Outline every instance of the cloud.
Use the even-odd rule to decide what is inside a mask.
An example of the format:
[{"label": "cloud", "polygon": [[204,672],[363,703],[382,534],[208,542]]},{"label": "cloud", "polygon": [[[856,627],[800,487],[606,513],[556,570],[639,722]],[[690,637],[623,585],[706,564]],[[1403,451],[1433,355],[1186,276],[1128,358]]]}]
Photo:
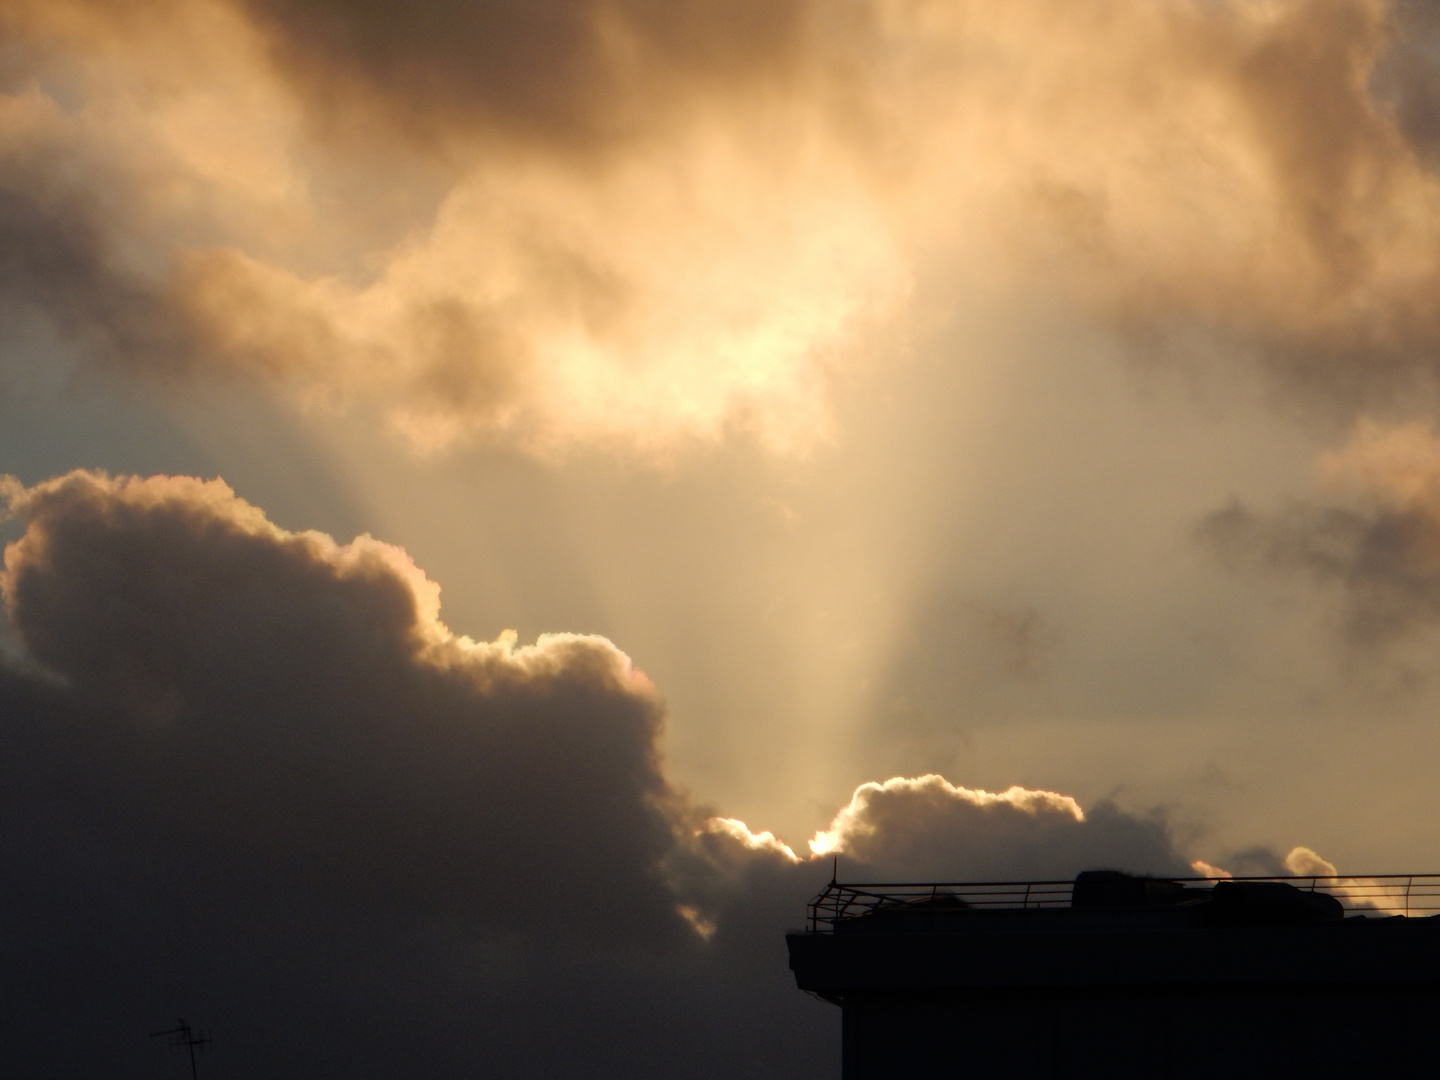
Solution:
[{"label": "cloud", "polygon": [[1327,501],[1296,501],[1272,514],[1259,513],[1238,502],[1209,514],[1198,527],[1198,539],[1237,569],[1250,566],[1306,575],[1339,597],[1346,635],[1354,645],[1382,645],[1434,624],[1440,613],[1440,440],[1426,424],[1410,424],[1390,427],[1362,421],[1345,447],[1322,457],[1319,469],[1331,495]]},{"label": "cloud", "polygon": [[840,854],[885,874],[887,880],[1011,880],[1037,877],[1066,878],[1083,869],[1120,868],[1135,872],[1183,873],[1163,821],[1135,817],[1103,802],[1086,814],[1071,796],[1014,787],[997,794],[954,786],[938,774],[862,784],[830,825],[809,842],[816,855]]},{"label": "cloud", "polygon": [[[866,201],[863,176],[837,169],[802,114],[759,125],[729,108],[726,73],[757,73],[793,18],[776,5],[633,5],[456,5],[417,16],[414,7],[142,2],[116,8],[77,1],[55,5],[12,4],[5,17],[14,35],[20,106],[48,110],[71,151],[60,164],[81,181],[90,266],[119,250],[126,284],[138,279],[156,301],[130,315],[176,349],[117,348],[106,360],[142,374],[170,374],[178,353],[195,372],[262,379],[306,407],[359,405],[381,410],[393,430],[422,452],[489,437],[544,453],[595,444],[648,457],[744,431],[779,453],[802,453],[830,435],[824,385],[849,337],[902,297],[909,282],[880,208]],[[636,61],[649,72],[632,91],[641,124],[679,99],[673,86],[694,76],[718,94],[716,108],[600,159],[551,132],[594,126],[567,113],[603,109],[605,75],[631,24],[665,56]],[[72,340],[105,338],[108,292],[91,288],[98,298],[74,314],[62,295],[29,295]],[[364,140],[325,136],[314,114],[319,99],[353,105]],[[439,158],[407,137],[437,124],[453,137]],[[423,93],[411,97],[401,70],[422,73]],[[419,107],[423,117],[388,126],[384,118]],[[473,113],[516,116],[473,126]]]},{"label": "cloud", "polygon": [[[262,1073],[301,1068],[310,1076],[394,1075],[422,1060],[435,1075],[469,1075],[480,1063],[510,1075],[830,1076],[838,1043],[834,1011],[794,991],[780,940],[830,873],[830,860],[700,806],[666,777],[661,745],[665,707],[651,683],[606,639],[557,633],[521,647],[509,631],[486,643],[456,636],[440,620],[439,588],[399,549],[365,536],[343,545],[320,533],[283,531],[221,481],[76,472],[28,487],[8,479],[0,489],[22,534],[7,547],[0,587],[21,658],[0,663],[0,940],[13,986],[0,1027],[14,1061],[84,1073],[101,1061],[145,1063],[144,1033],[177,1012],[214,1028],[231,1068]],[[853,877],[1061,877],[1093,865],[1168,872],[1184,868],[1162,820],[1020,787],[993,796],[929,776],[863,785],[818,840]]]},{"label": "cloud", "polygon": [[106,184],[105,162],[85,160],[93,156],[54,101],[32,89],[0,99],[0,274],[0,298],[11,321],[23,312],[40,312],[90,360],[108,367],[159,372],[185,368],[195,363],[198,343],[192,330],[166,294],[166,284],[127,264],[102,197],[94,188]]},{"label": "cloud", "polygon": [[644,0],[547,0],[540,2],[437,0],[419,9],[396,1],[354,6],[332,0],[242,0],[276,46],[284,73],[321,109],[345,111],[359,93],[368,107],[391,112],[399,122],[418,123],[433,135],[457,124],[496,127],[512,138],[567,146],[603,144],[645,133],[670,110],[683,115],[685,102],[720,84],[729,93],[754,82],[781,90],[813,46],[806,39],[819,13],[812,0],[691,0],[673,5]]},{"label": "cloud", "polygon": [[[1152,354],[1251,358],[1291,396],[1345,412],[1403,392],[1434,391],[1440,188],[1433,170],[1434,23],[1421,6],[1378,0],[1065,4],[1034,0],[983,8],[868,0],[847,4],[548,0],[544,3],[337,4],[323,0],[138,0],[124,5],[16,0],[2,14],[13,45],[5,110],[31,118],[0,130],[0,188],[17,199],[3,293],[40,309],[99,362],[137,373],[256,377],[305,405],[368,407],[421,451],[495,439],[545,455],[596,447],[662,461],[694,446],[744,436],[779,454],[803,454],[832,438],[831,385],[861,366],[899,362],[914,331],[965,292],[1059,296]],[[43,114],[50,152],[39,173],[25,151]]]},{"label": "cloud", "polygon": [[[438,590],[399,550],[364,537],[342,546],[319,534],[286,534],[219,482],[185,478],[117,479],[82,471],[11,494],[11,511],[26,524],[25,535],[7,548],[2,588],[12,626],[31,658],[62,683],[64,709],[31,734],[36,755],[64,757],[52,767],[57,794],[117,829],[114,844],[210,852],[218,873],[299,879],[347,904],[404,910],[418,918],[462,918],[500,927],[552,924],[579,935],[664,938],[683,932],[661,870],[687,812],[662,775],[657,743],[664,709],[649,682],[605,639],[553,634],[523,648],[456,638],[438,620]],[[588,902],[572,906],[565,886],[585,880]]]},{"label": "cloud", "polygon": [[1336,867],[1309,848],[1301,846],[1292,849],[1285,858],[1284,865],[1291,874],[1299,876],[1317,875],[1322,876],[1335,876]]},{"label": "cloud", "polygon": [[1389,103],[1394,110],[1395,118],[1407,140],[1432,169],[1437,162],[1436,152],[1440,149],[1440,77],[1436,64],[1433,44],[1440,29],[1440,19],[1432,6],[1420,0],[1403,0],[1392,7],[1395,22],[1393,46],[1376,71],[1376,82],[1381,99]]},{"label": "cloud", "polygon": [[1201,860],[1197,860],[1191,863],[1191,868],[1196,876],[1220,879],[1226,879],[1234,877],[1231,872]]}]

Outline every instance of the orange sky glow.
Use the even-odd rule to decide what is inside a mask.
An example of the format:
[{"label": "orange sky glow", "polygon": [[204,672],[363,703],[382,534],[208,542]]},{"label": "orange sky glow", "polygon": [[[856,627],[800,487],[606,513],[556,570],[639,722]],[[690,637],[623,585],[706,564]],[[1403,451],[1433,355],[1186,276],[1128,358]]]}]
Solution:
[{"label": "orange sky glow", "polygon": [[[0,698],[22,762],[34,730],[85,730],[44,775],[90,778],[35,804],[134,808],[135,822],[194,818],[193,842],[231,852],[250,880],[301,881],[312,899],[383,888],[375,911],[407,909],[406,876],[437,896],[485,888],[459,864],[513,868],[523,889],[557,889],[572,864],[651,914],[657,950],[711,948],[793,906],[832,858],[878,873],[963,877],[1063,873],[1094,860],[1229,874],[1434,870],[1440,680],[1440,15],[1413,0],[426,0],[0,0],[0,468],[5,556]],[[495,971],[533,930],[497,908],[436,901],[424,918],[468,927]],[[204,813],[159,779],[161,758],[210,778]],[[290,787],[289,753],[316,777],[313,798]],[[260,803],[316,823],[291,835]],[[363,864],[362,819],[389,862]],[[314,877],[275,870],[293,855]]]}]

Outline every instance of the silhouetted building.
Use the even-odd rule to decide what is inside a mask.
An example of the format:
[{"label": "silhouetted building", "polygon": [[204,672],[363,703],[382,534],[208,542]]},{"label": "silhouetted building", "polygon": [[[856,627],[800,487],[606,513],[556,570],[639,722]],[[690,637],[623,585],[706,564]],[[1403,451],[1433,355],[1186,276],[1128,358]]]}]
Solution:
[{"label": "silhouetted building", "polygon": [[832,883],[810,906],[808,931],[786,936],[798,986],[842,1007],[844,1080],[956,1077],[1319,1077],[1341,1068],[1350,1076],[1379,1076],[1385,1068],[1440,1069],[1440,906],[1440,876],[1159,880],[1102,871],[1082,873],[1072,882],[851,885]]}]

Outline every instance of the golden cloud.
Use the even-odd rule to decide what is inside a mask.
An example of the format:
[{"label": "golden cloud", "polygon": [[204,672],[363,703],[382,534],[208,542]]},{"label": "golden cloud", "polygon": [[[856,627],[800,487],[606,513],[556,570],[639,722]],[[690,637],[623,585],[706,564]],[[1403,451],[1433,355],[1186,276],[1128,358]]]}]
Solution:
[{"label": "golden cloud", "polygon": [[1348,407],[1414,385],[1433,386],[1440,325],[1432,300],[1440,281],[1440,199],[1424,102],[1440,83],[1423,47],[1434,23],[1386,0],[1020,1],[1003,5],[875,0],[845,4],[630,0],[349,5],[319,0],[10,1],[0,12],[16,58],[0,108],[0,292],[8,303],[39,309],[95,363],[156,374],[238,373],[268,381],[311,407],[369,403],[421,451],[495,438],[544,454],[597,445],[650,457],[744,433],[777,453],[801,454],[830,437],[832,379],[858,365],[896,362],[921,293],[943,306],[966,289],[1056,289],[1102,323],[1162,352],[1202,341],[1257,358],[1295,391]]}]

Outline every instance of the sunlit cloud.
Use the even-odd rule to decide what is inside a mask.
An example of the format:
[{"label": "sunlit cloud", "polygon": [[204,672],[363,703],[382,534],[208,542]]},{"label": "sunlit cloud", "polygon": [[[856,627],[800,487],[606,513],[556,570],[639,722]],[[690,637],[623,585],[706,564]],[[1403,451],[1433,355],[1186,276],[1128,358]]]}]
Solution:
[{"label": "sunlit cloud", "polygon": [[790,846],[775,837],[770,831],[752,832],[744,822],[732,818],[712,817],[706,821],[700,835],[723,838],[751,851],[769,852],[791,862],[800,861]]},{"label": "sunlit cloud", "polygon": [[[494,439],[546,455],[594,445],[650,459],[740,436],[782,455],[803,454],[833,437],[832,383],[860,365],[898,362],[916,326],[916,282],[943,307],[958,289],[1046,286],[1149,350],[1184,354],[1198,342],[1229,342],[1305,396],[1338,404],[1431,381],[1440,326],[1428,301],[1440,276],[1440,189],[1422,151],[1425,134],[1402,108],[1433,76],[1416,61],[1384,65],[1409,23],[1383,0],[1060,4],[1038,0],[981,8],[941,3],[781,4],[762,19],[746,5],[552,4],[560,38],[481,6],[457,8],[444,35],[411,25],[401,8],[155,0],[115,7],[70,0],[8,7],[19,73],[0,106],[4,186],[15,205],[8,297],[41,310],[96,363],[158,374],[203,371],[260,377],[312,409],[370,403],[403,440],[422,452]],[[46,278],[39,251],[60,237],[68,275]],[[495,66],[460,63],[471,48]]]},{"label": "sunlit cloud", "polygon": [[1015,785],[1001,794],[958,787],[936,774],[913,778],[896,777],[883,782],[869,782],[857,788],[849,804],[839,811],[829,829],[818,832],[808,843],[814,856],[862,851],[879,852],[868,842],[883,830],[915,818],[935,818],[937,822],[954,815],[1001,819],[1016,815],[1032,819],[1052,816],[1077,823],[1086,821],[1084,812],[1073,798],[1053,792],[1030,790]]},{"label": "sunlit cloud", "polygon": [[1286,855],[1283,861],[1285,867],[1291,874],[1299,876],[1334,876],[1336,872],[1334,864],[1324,859],[1311,849],[1303,846],[1297,846]]},{"label": "sunlit cloud", "polygon": [[1234,876],[1231,872],[1202,860],[1191,861],[1190,867],[1198,876],[1213,879],[1229,879]]},{"label": "sunlit cloud", "polygon": [[1397,425],[1385,425],[1363,417],[1343,447],[1322,454],[1318,462],[1318,471],[1322,484],[1338,494],[1358,495],[1376,501],[1393,510],[1430,506],[1440,513],[1440,438],[1429,424],[1414,422]]}]

